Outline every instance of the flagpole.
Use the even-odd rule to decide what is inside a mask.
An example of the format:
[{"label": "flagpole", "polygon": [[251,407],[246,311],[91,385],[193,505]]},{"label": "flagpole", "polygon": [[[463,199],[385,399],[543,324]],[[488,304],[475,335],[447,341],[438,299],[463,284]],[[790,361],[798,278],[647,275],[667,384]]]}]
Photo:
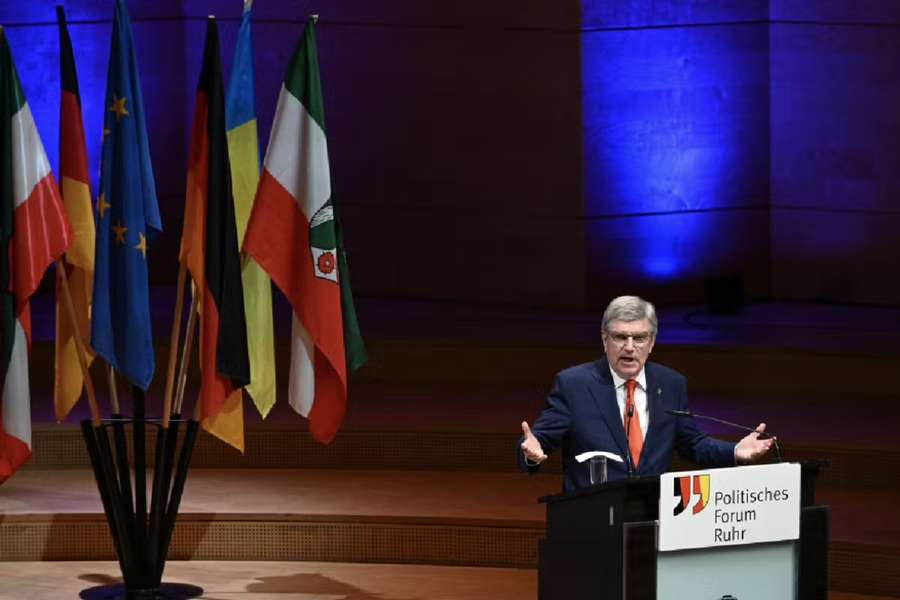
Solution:
[{"label": "flagpole", "polygon": [[[181,326],[186,270],[185,262],[181,262],[178,275],[176,304],[170,343],[171,343],[163,410],[164,415],[156,440],[156,453],[150,511],[149,536],[147,546],[149,568],[161,578],[165,562],[166,547],[161,541],[167,538],[167,534],[163,529],[168,511],[168,500],[172,475],[172,462],[174,457],[179,428],[180,410],[175,406],[175,421],[171,422],[173,402],[173,391]],[[179,379],[184,374],[186,364],[190,361],[191,344],[195,318],[195,310],[194,297],[192,293],[185,344],[182,353],[182,360],[179,371]],[[183,394],[183,387],[179,381],[178,394]]]},{"label": "flagpole", "polygon": [[128,459],[127,443],[123,419],[118,399],[117,386],[114,367],[107,363],[107,377],[109,392],[116,461],[119,473],[120,494],[129,518],[133,518],[134,504],[134,499],[131,482],[131,477]]},{"label": "flagpole", "polygon": [[[194,418],[187,421],[178,461],[172,478],[172,462],[176,448],[176,436],[180,421],[175,421],[164,452],[165,460],[161,477],[162,485],[160,489],[151,524],[151,535],[148,549],[152,553],[157,571],[157,578],[161,578],[165,563],[165,555],[171,539],[185,485],[191,457],[198,430],[198,409],[202,401],[198,400],[196,404]],[[174,400],[174,412],[179,418],[182,411],[188,369],[190,364],[198,314],[198,308],[196,290],[192,289],[192,293],[181,363],[179,369],[178,384]],[[171,478],[171,488],[167,487]]]},{"label": "flagpole", "polygon": [[134,497],[131,482],[131,473],[128,460],[127,443],[123,419],[119,409],[116,380],[113,366],[107,363],[107,376],[112,414],[113,437],[115,450],[115,465],[118,470],[119,496],[123,505],[125,514],[129,520],[134,518]]},{"label": "flagpole", "polygon": [[163,406],[162,429],[168,428],[172,410],[173,390],[178,351],[183,305],[183,298],[186,275],[186,265],[182,260],[179,267],[176,289],[176,298],[172,328],[170,338],[170,349]]},{"label": "flagpole", "polygon": [[197,316],[196,295],[192,292],[189,316],[187,326],[185,337],[185,341],[179,373],[178,384],[175,400],[175,412],[181,415],[183,407],[183,401],[187,376],[187,370],[189,366],[196,326]]},{"label": "flagpole", "polygon": [[102,421],[93,383],[88,364],[83,340],[82,340],[68,282],[67,272],[63,260],[57,260],[56,264],[60,279],[64,305],[70,320],[73,324],[73,335],[80,364],[91,413],[93,428],[101,427]]},{"label": "flagpole", "polygon": [[109,390],[111,407],[114,418],[121,416],[118,399],[115,375],[113,366],[107,363],[107,378]]}]

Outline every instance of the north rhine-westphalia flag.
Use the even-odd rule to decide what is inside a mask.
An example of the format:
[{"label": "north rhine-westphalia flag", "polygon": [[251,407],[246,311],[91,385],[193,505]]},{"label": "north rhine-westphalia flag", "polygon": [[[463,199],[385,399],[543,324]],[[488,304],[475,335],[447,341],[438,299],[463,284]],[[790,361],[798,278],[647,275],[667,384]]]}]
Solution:
[{"label": "north rhine-westphalia flag", "polygon": [[155,365],[151,325],[147,255],[149,243],[162,229],[151,162],[138,69],[127,10],[123,0],[116,0],[106,93],[100,184],[96,213],[96,247],[91,326],[91,345],[98,354],[132,383],[146,390],[152,381]]},{"label": "north rhine-westphalia flag", "polygon": [[[231,75],[226,94],[226,124],[239,248],[242,243],[258,183],[260,164],[255,103],[250,0],[245,0],[245,9],[237,36]],[[276,384],[271,283],[269,277],[252,258],[247,257],[242,266],[242,273],[251,379],[246,389],[262,417],[266,417],[276,401]]]},{"label": "north rhine-westphalia flag", "polygon": [[207,24],[203,64],[198,84],[190,149],[184,221],[180,255],[192,277],[199,304],[200,324],[200,351],[202,422],[205,429],[242,451],[244,447],[241,390],[250,380],[240,260],[225,125],[225,107],[216,21],[211,17]]},{"label": "north rhine-westphalia flag", "polygon": [[346,411],[348,374],[366,362],[366,354],[356,317],[332,190],[314,24],[311,18],[295,51],[280,92],[262,175],[244,242],[244,250],[262,266],[286,296],[293,307],[292,347],[289,400],[295,410],[309,419],[311,433],[319,442],[328,443],[334,438]]},{"label": "north rhine-westphalia flag", "polygon": [[[88,158],[83,125],[81,106],[74,56],[62,6],[57,6],[60,43],[60,70],[61,74],[59,167],[60,185],[64,204],[74,237],[61,262],[66,268],[57,270],[57,282],[54,402],[57,421],[63,421],[81,396],[84,381],[75,341],[76,327],[82,341],[86,344],[90,336],[89,320],[93,278],[95,245],[95,229],[88,171]],[[76,319],[73,323],[63,303],[60,278],[67,277]],[[95,355],[87,346],[87,361],[89,366]]]},{"label": "north rhine-westphalia flag", "polygon": [[10,477],[31,455],[31,428],[28,360],[31,337],[29,299],[38,286],[48,266],[63,253],[69,244],[72,236],[60,195],[30,109],[23,93],[4,30],[0,27],[0,336],[2,363],[0,387],[2,391],[0,418],[0,483]]}]

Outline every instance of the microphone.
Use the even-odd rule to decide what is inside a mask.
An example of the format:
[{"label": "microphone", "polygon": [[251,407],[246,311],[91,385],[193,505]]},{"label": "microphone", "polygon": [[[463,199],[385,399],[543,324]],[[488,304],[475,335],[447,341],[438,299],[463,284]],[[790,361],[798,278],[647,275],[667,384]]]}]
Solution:
[{"label": "microphone", "polygon": [[[626,405],[625,434],[627,442],[630,435],[630,428],[634,419],[635,408],[633,403],[631,403]],[[634,477],[634,467],[631,456],[630,446],[625,453],[626,457],[626,463],[629,477]]]},{"label": "microphone", "polygon": [[715,417],[704,415],[694,413],[690,411],[671,409],[666,409],[665,413],[676,417],[687,418],[692,418],[711,421],[726,425],[738,429],[750,432],[754,432],[758,433],[759,437],[763,439],[772,439],[776,454],[777,462],[783,462],[778,443],[776,437],[767,431],[759,432],[754,428],[732,422]]},{"label": "microphone", "polygon": [[632,461],[631,452],[629,447],[624,454],[625,454],[625,459],[627,470],[627,474],[629,478],[635,477],[634,466]]}]

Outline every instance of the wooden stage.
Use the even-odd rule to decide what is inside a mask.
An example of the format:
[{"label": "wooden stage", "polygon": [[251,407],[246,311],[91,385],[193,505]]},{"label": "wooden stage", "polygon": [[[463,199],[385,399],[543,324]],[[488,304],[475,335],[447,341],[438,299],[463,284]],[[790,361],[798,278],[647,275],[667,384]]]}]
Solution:
[{"label": "wooden stage", "polygon": [[[548,464],[547,473],[530,478],[515,471],[515,452],[519,421],[535,418],[556,370],[598,356],[599,315],[368,300],[360,303],[360,315],[372,359],[353,381],[347,423],[333,444],[324,447],[311,440],[303,422],[280,404],[264,423],[247,406],[247,451],[242,455],[204,434],[199,439],[164,580],[202,585],[211,599],[271,598],[379,600],[510,599],[536,598],[537,540],[543,535],[544,515],[536,498],[559,490],[558,464]],[[752,425],[764,420],[777,435],[788,460],[828,459],[817,498],[832,507],[829,582],[832,600],[900,598],[900,486],[895,475],[900,468],[900,310],[808,305],[758,305],[735,316],[710,316],[697,307],[674,308],[661,312],[661,335],[653,358],[688,375],[693,410]],[[49,385],[52,354],[47,323],[38,319],[32,360],[34,460],[0,488],[0,598],[72,598],[85,588],[115,581],[118,569],[77,424],[84,406],[65,424],[53,424]],[[279,336],[278,366],[286,376],[287,340]],[[716,436],[737,437],[718,425],[701,425]],[[160,389],[150,388],[150,412],[155,413]],[[282,333],[286,322],[282,306],[275,317]],[[168,338],[162,317],[156,339]],[[102,403],[106,393],[97,377]]]}]

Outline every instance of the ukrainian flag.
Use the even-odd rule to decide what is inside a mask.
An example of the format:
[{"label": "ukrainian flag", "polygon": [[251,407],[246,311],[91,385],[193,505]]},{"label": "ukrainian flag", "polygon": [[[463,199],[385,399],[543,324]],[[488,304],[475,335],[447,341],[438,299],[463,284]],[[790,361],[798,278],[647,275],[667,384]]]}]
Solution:
[{"label": "ukrainian flag", "polygon": [[[226,94],[226,123],[239,246],[242,245],[259,179],[260,162],[255,105],[251,20],[252,0],[244,0],[244,11],[237,38],[231,75]],[[251,377],[251,383],[246,389],[264,419],[276,401],[276,383],[272,310],[272,300],[270,279],[255,261],[246,256],[242,271]]]}]

